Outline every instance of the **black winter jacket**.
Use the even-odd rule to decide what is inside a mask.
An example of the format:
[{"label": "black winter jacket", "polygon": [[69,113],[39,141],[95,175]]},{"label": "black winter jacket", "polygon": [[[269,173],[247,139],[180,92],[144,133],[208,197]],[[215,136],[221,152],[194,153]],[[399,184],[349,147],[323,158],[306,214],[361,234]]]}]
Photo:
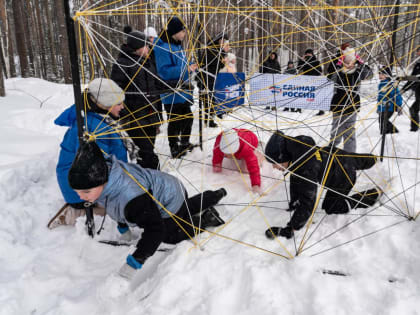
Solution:
[{"label": "black winter jacket", "polygon": [[[419,82],[415,82],[409,81],[403,86],[402,91],[403,92],[407,91],[410,89],[412,89],[414,91],[419,90],[418,93],[420,92],[420,86]],[[415,76],[420,75],[420,61],[416,63],[416,64],[412,71],[411,75]]]},{"label": "black winter jacket", "polygon": [[335,91],[331,103],[331,111],[337,113],[341,113],[343,110],[343,115],[350,114],[360,109],[360,98],[359,89],[361,81],[369,77],[372,73],[371,69],[367,65],[363,64],[364,65],[358,64],[357,68],[353,73],[349,74],[343,72],[341,67],[331,78],[335,83]]},{"label": "black winter jacket", "polygon": [[200,64],[200,68],[204,69],[207,73],[198,71],[197,77],[198,87],[201,89],[207,89],[213,92],[216,77],[220,70],[224,67],[224,63],[221,61],[226,57],[226,52],[221,49],[219,45],[214,44],[213,45],[211,41],[208,45],[209,46],[200,56],[199,62]]},{"label": "black winter jacket", "polygon": [[320,76],[322,73],[322,69],[320,65],[320,63],[316,58],[315,56],[308,56],[304,58],[306,59],[299,59],[297,68],[299,73],[306,75],[316,76]]},{"label": "black winter jacket", "polygon": [[[118,57],[117,62],[112,66],[111,79],[115,81],[122,89],[126,89],[125,104],[128,110],[133,113],[138,122],[143,125],[153,124],[159,121],[159,114],[160,100],[159,91],[164,88],[157,74],[156,68],[153,60],[144,58],[134,54],[132,49],[124,43],[121,48],[122,51]],[[131,78],[135,79],[130,83]],[[134,119],[131,116],[130,120]]]},{"label": "black winter jacket", "polygon": [[281,68],[279,63],[277,60],[277,55],[278,54],[274,53],[276,57],[274,58],[276,59],[271,59],[271,55],[270,53],[270,57],[265,61],[260,69],[260,73],[274,73],[280,74],[281,72]]},{"label": "black winter jacket", "polygon": [[[317,193],[317,183],[323,184],[327,187],[344,194],[347,195],[355,183],[356,179],[356,170],[368,169],[376,163],[376,159],[373,155],[367,154],[356,154],[347,152],[336,148],[315,146],[315,142],[311,137],[305,136],[298,136],[294,138],[284,138],[285,143],[283,149],[283,154],[289,156],[291,164],[289,167],[291,173],[290,178],[290,200],[289,207],[294,213],[288,225],[297,231],[304,226],[312,213],[316,201]],[[326,197],[321,208],[326,209],[328,201]],[[324,177],[328,170],[328,176]],[[334,152],[336,154],[333,159]]]}]

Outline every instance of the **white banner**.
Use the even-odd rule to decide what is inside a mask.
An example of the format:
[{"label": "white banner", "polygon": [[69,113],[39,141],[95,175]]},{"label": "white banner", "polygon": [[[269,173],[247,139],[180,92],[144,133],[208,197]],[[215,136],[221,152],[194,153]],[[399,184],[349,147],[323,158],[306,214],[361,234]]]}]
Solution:
[{"label": "white banner", "polygon": [[323,76],[290,75],[286,74],[264,74],[256,73],[250,80],[249,101],[250,105],[258,105],[284,107],[320,110],[329,110],[334,90],[334,83]]}]

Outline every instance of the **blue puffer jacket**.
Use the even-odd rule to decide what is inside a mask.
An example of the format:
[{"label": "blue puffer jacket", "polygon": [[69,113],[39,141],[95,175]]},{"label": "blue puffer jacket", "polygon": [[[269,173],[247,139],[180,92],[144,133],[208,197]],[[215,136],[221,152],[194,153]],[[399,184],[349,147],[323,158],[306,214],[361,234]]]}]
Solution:
[{"label": "blue puffer jacket", "polygon": [[[176,214],[185,200],[185,189],[182,183],[175,177],[166,173],[156,170],[143,168],[139,165],[118,161],[115,156],[107,160],[110,169],[108,180],[100,196],[97,201],[99,205],[105,207],[107,214],[115,221],[132,225],[131,223],[126,220],[124,211],[127,204],[133,199],[146,193],[143,188],[153,193],[153,195],[159,202],[158,207],[162,218],[169,218],[170,214],[165,211],[160,205],[161,204],[171,213]],[[134,177],[133,180],[128,174]],[[139,211],[144,211],[140,208]]]},{"label": "blue puffer jacket", "polygon": [[[68,183],[68,173],[71,166],[79,145],[77,128],[76,113],[76,109],[75,105],[72,105],[63,112],[54,122],[56,125],[69,127],[60,146],[61,148],[58,163],[56,169],[57,179],[65,201],[69,203],[78,203],[83,202],[74,190],[72,190]],[[127,152],[122,141],[117,133],[113,133],[103,136],[102,140],[100,136],[96,141],[100,148],[106,153],[114,155],[119,159],[127,163]],[[88,132],[104,132],[112,130],[112,128],[104,122],[102,116],[93,112],[87,112],[86,118],[87,128]]]},{"label": "blue puffer jacket", "polygon": [[385,112],[388,105],[388,112],[393,112],[397,110],[396,106],[401,107],[403,101],[400,92],[398,88],[393,86],[393,82],[387,79],[380,81],[378,88],[379,91],[377,101],[378,103],[377,108],[377,112]]},{"label": "blue puffer jacket", "polygon": [[[163,80],[167,81],[180,80],[185,81],[189,79],[187,58],[180,42],[175,41],[164,32],[163,35],[155,40],[155,45],[153,49],[155,56],[156,65],[158,74]],[[163,104],[175,104],[189,102],[190,103],[192,99],[192,91],[185,93],[179,93],[161,94],[161,99]]]}]

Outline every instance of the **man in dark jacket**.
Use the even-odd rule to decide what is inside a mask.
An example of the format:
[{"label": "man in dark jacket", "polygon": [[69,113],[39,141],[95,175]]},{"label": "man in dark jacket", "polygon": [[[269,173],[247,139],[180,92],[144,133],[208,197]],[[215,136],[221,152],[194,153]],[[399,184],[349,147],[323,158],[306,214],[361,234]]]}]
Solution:
[{"label": "man in dark jacket", "polygon": [[[307,49],[304,54],[303,58],[299,59],[298,63],[298,67],[297,67],[299,74],[306,75],[314,76],[318,76],[322,75],[322,67],[320,66],[320,62],[319,62],[314,54],[313,49]],[[317,114],[318,115],[323,115],[324,111],[320,110]],[[301,109],[297,109],[298,112],[301,112]]]},{"label": "man in dark jacket", "polygon": [[322,69],[319,62],[314,54],[313,50],[308,48],[305,52],[304,56],[298,61],[298,67],[297,67],[299,74],[306,75],[316,76],[320,76],[322,73]]},{"label": "man in dark jacket", "polygon": [[[418,131],[419,127],[419,122],[420,100],[420,83],[416,82],[412,82],[408,81],[403,87],[401,91],[403,93],[411,89],[415,92],[415,101],[411,106],[409,111],[411,116],[410,129],[410,131],[414,131],[412,132]],[[419,77],[420,75],[420,61],[418,61],[415,65],[412,71],[412,76],[416,76]],[[420,47],[416,49],[416,53],[417,57],[420,57]]]},{"label": "man in dark jacket", "polygon": [[289,137],[278,130],[270,139],[266,146],[265,153],[268,161],[273,163],[273,167],[282,170],[287,170],[291,173],[290,182],[290,196],[289,211],[293,211],[292,217],[285,227],[272,227],[266,231],[266,236],[271,239],[277,236],[290,238],[294,235],[294,231],[300,229],[304,226],[314,210],[317,197],[317,187],[319,182],[328,190],[321,206],[327,214],[339,214],[346,213],[355,208],[366,208],[371,206],[377,201],[379,194],[378,189],[371,189],[348,196],[356,181],[356,171],[370,168],[376,163],[376,159],[373,155],[367,154],[360,155],[356,154],[351,154],[333,147],[318,147],[312,138],[307,136]]},{"label": "man in dark jacket", "polygon": [[105,160],[98,146],[93,141],[80,146],[69,172],[68,179],[70,185],[82,199],[91,203],[96,202],[106,208],[107,215],[119,223],[118,229],[122,234],[131,233],[128,226],[138,226],[144,230],[134,252],[127,259],[120,271],[121,276],[132,277],[137,269],[141,269],[146,260],[153,255],[161,243],[176,244],[200,232],[197,227],[203,228],[225,224],[214,207],[226,194],[226,190],[222,188],[215,191],[207,191],[189,198],[183,184],[173,176],[156,170],[143,168],[135,164],[126,163],[117,160],[114,155],[111,159]]},{"label": "man in dark jacket", "polygon": [[214,88],[217,75],[224,66],[223,60],[229,51],[229,37],[223,32],[218,34],[208,42],[207,47],[201,55],[200,58],[200,69],[205,71],[200,71],[197,75],[198,86],[201,91],[200,100],[204,105],[203,107],[204,111],[204,118],[208,123],[209,127],[213,128],[218,126],[213,119],[215,110],[214,107],[215,103],[214,96]]},{"label": "man in dark jacket", "polygon": [[348,152],[356,152],[356,140],[355,125],[357,117],[357,113],[360,108],[360,99],[359,88],[362,80],[366,79],[373,73],[367,65],[356,62],[345,68],[343,67],[338,67],[335,74],[331,77],[335,84],[335,91],[331,103],[331,110],[333,113],[333,119],[330,140],[332,146],[338,146],[341,141],[343,141],[344,145],[343,149]]},{"label": "man in dark jacket", "polygon": [[154,62],[149,58],[149,48],[147,38],[142,32],[136,31],[131,31],[127,37],[127,42],[121,46],[121,52],[112,68],[111,77],[126,93],[125,102],[128,113],[126,119],[127,123],[124,126],[130,136],[139,148],[138,157],[138,164],[146,168],[159,169],[159,159],[154,150],[157,127],[160,123],[159,111],[158,108],[160,104],[159,92],[162,88],[157,73]]},{"label": "man in dark jacket", "polygon": [[280,74],[281,72],[281,68],[279,63],[277,59],[278,59],[278,57],[277,53],[273,51],[274,52],[271,52],[269,56],[264,62],[260,70],[260,73],[275,73]]}]

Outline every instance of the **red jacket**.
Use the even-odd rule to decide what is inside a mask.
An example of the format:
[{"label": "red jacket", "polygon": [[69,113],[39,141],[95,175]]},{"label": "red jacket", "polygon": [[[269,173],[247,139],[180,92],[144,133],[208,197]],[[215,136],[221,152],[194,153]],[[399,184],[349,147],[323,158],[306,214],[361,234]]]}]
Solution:
[{"label": "red jacket", "polygon": [[[233,129],[237,131],[240,140],[240,144],[239,149],[234,155],[237,160],[244,159],[250,176],[252,186],[261,186],[260,169],[257,156],[254,153],[255,148],[257,148],[258,144],[258,138],[254,133],[249,130],[245,129]],[[213,150],[213,161],[212,159],[213,166],[222,164],[225,154],[221,151],[219,147],[222,135],[222,132],[217,136]]]}]

